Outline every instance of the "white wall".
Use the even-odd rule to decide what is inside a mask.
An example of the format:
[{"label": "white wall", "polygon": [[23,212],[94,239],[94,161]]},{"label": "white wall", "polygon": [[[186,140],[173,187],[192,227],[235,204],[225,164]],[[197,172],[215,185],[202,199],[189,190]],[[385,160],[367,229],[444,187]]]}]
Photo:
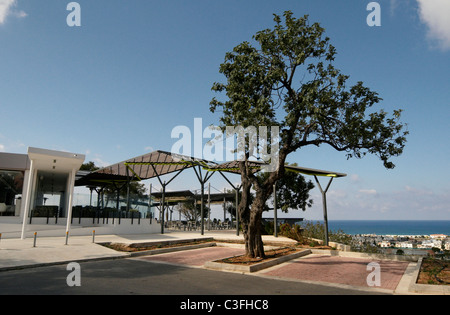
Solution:
[{"label": "white wall", "polygon": [[[98,225],[96,220],[92,225],[92,218],[82,218],[81,224],[78,224],[78,218],[74,219],[68,236],[86,236],[91,235],[94,230],[96,235],[121,235],[144,234],[157,234],[161,232],[161,225],[153,219],[151,225],[149,219],[141,219],[140,225],[135,218],[132,225],[130,219],[121,219],[121,223],[118,225],[118,218],[113,225],[110,218],[108,224],[103,224],[101,218]],[[26,224],[26,238],[33,237],[35,231],[39,236],[50,237],[64,237],[66,232],[66,218],[58,218],[58,223],[55,225],[55,218],[50,218],[47,225],[47,218],[32,218],[32,224]],[[2,238],[20,238],[22,229],[21,219],[12,217],[4,217],[4,219],[0,218],[0,233],[2,233]]]}]

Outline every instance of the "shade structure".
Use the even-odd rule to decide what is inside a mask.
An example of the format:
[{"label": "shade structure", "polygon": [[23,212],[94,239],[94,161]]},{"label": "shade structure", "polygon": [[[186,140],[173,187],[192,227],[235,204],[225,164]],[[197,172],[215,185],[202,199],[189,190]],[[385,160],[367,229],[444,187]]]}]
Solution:
[{"label": "shade structure", "polygon": [[[203,167],[207,169],[215,166],[217,163],[189,156],[182,155],[160,150],[149,153],[102,168],[78,179],[77,185],[89,186],[93,187],[98,186],[104,186],[110,184],[114,184],[121,182],[129,183],[131,181],[138,181],[150,179],[156,177],[162,186],[162,195],[160,204],[162,205],[162,217],[164,217],[164,208],[166,191],[166,186],[180,174],[184,169],[194,168],[197,175]],[[168,181],[163,181],[160,176],[174,174]],[[211,176],[201,178],[202,190],[205,181]],[[164,223],[162,220],[161,225],[161,233],[164,233]],[[127,200],[129,200],[129,185],[127,185]],[[197,172],[196,168],[200,169]]]},{"label": "shade structure", "polygon": [[[236,191],[236,204],[237,202],[239,187],[235,187],[226,177],[223,172],[238,174],[240,173],[239,164],[239,160],[231,161],[220,164],[210,161],[189,156],[181,155],[159,150],[121,162],[117,163],[80,177],[76,182],[76,186],[104,186],[110,183],[116,184],[120,182],[128,183],[134,180],[140,181],[157,177],[163,188],[160,199],[160,205],[162,205],[162,213],[164,213],[164,207],[166,195],[165,187],[184,170],[189,168],[193,168],[201,185],[202,218],[203,212],[204,186],[214,172],[219,172]],[[324,213],[324,219],[326,227],[326,238],[325,243],[328,243],[327,211],[326,206],[326,193],[331,183],[334,178],[347,176],[346,174],[337,172],[303,167],[291,165],[285,165],[285,170],[312,176],[314,177],[322,193]],[[250,169],[254,174],[260,171],[269,164],[259,161],[248,161]],[[321,176],[331,178],[325,190],[322,188],[316,176]],[[172,173],[176,174],[168,181],[162,181],[160,177]],[[161,232],[164,232],[164,222],[161,223]],[[202,170],[206,171],[206,175],[202,176]],[[223,195],[217,199],[223,201]],[[203,219],[202,221],[202,235],[203,233]],[[211,198],[209,202],[214,202]]]},{"label": "shade structure", "polygon": [[[194,201],[198,204],[202,203],[201,202],[201,197],[199,194],[195,194],[189,190],[185,190],[181,191],[166,191],[165,196],[166,202],[174,204],[184,202]],[[214,204],[221,204],[225,201],[235,201],[235,193],[208,193],[208,199],[209,203]],[[156,202],[160,202],[162,198],[162,192],[152,192],[152,197]]]},{"label": "shade structure", "polygon": [[216,163],[209,161],[188,156],[176,154],[164,151],[158,150],[153,152],[117,163],[98,170],[84,177],[84,181],[90,181],[97,182],[111,180],[123,180],[130,177],[133,177],[137,180],[144,180],[165,175],[179,171],[196,166],[207,167],[213,167]]},{"label": "shade structure", "polygon": [[338,177],[345,177],[348,175],[347,174],[331,171],[302,167],[290,165],[285,165],[285,169],[289,171],[300,173],[306,175],[316,176],[333,177],[331,178]]},{"label": "shade structure", "polygon": [[[210,205],[211,204],[221,204],[225,201],[234,201],[235,199],[235,193],[214,193],[208,195]],[[198,195],[196,199],[199,199]],[[200,202],[199,200],[196,202]]]},{"label": "shade structure", "polygon": [[[192,200],[194,199],[195,194],[193,193],[189,190],[184,190],[182,191],[166,191],[165,194],[165,198],[167,202],[182,202]],[[162,198],[162,192],[152,192],[152,196],[155,200],[160,201]]]},{"label": "shade structure", "polygon": [[[227,172],[239,174],[240,172],[239,163],[242,161],[238,160],[233,160],[235,161],[230,161],[215,165],[210,166],[207,170],[211,171]],[[264,162],[256,161],[247,161],[249,166],[253,173],[256,173],[260,171],[263,166],[267,165],[269,165]]]},{"label": "shade structure", "polygon": [[[327,247],[329,242],[328,233],[328,224],[327,211],[326,194],[334,178],[344,177],[348,174],[331,171],[309,168],[285,164],[287,165],[284,166],[286,171],[294,172],[299,173],[306,175],[314,176],[316,183],[317,183],[322,195],[323,210],[324,222],[325,226],[324,228],[325,236],[324,243]],[[222,172],[240,173],[239,163],[243,161],[236,160],[229,162],[224,163],[212,167],[211,170],[215,170],[220,172],[223,176]],[[258,161],[248,161],[249,165],[253,173],[259,172],[266,163]],[[330,179],[325,189],[323,189],[317,177],[319,176],[331,178]],[[276,222],[277,208],[275,204],[274,209],[274,217]],[[274,184],[274,191],[276,189]]]},{"label": "shade structure", "polygon": [[[300,173],[307,175],[315,176],[336,177],[343,177],[347,176],[347,174],[331,171],[303,167],[286,164],[285,166],[285,170]],[[240,174],[239,163],[242,161],[235,160],[212,166],[210,169],[212,171],[220,171],[233,173]],[[250,168],[254,173],[258,172],[265,166],[270,165],[266,163],[259,161],[247,161]]]}]

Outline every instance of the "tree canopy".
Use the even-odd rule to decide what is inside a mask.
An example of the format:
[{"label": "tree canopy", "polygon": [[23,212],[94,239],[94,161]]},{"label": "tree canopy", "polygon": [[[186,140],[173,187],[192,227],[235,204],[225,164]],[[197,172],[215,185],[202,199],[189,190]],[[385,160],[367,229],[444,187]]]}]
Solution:
[{"label": "tree canopy", "polygon": [[[247,254],[253,257],[264,255],[259,228],[263,208],[273,189],[273,184],[285,175],[284,165],[289,154],[303,147],[327,145],[340,152],[345,152],[348,158],[361,158],[368,153],[378,156],[386,168],[390,169],[395,166],[391,159],[402,154],[408,133],[404,124],[400,122],[401,110],[396,110],[390,115],[384,110],[374,110],[374,106],[382,101],[377,92],[371,90],[360,81],[350,85],[349,75],[342,74],[333,64],[336,57],[336,50],[318,22],[310,24],[308,15],[296,19],[291,11],[287,11],[281,16],[274,14],[275,27],[257,32],[253,37],[253,44],[247,41],[240,44],[231,51],[225,54],[225,60],[220,66],[219,72],[225,76],[226,83],[215,82],[212,87],[213,91],[226,94],[224,100],[213,98],[210,103],[210,111],[222,113],[220,120],[222,130],[229,126],[278,126],[280,131],[277,169],[269,173],[263,181],[258,181],[257,177],[250,171],[248,161],[251,153],[246,151],[240,165],[242,187],[242,196],[239,206],[239,212],[244,230]],[[251,187],[256,191],[255,198],[250,202],[249,196]]]}]

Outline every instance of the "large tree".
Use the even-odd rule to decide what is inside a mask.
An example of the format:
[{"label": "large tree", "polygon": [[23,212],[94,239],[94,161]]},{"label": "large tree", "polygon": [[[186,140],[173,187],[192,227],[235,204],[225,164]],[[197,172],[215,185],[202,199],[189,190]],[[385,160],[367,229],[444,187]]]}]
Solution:
[{"label": "large tree", "polygon": [[[349,86],[349,77],[333,66],[336,55],[335,47],[330,44],[330,39],[324,35],[324,29],[317,23],[310,23],[307,15],[298,19],[289,11],[285,11],[282,17],[274,14],[275,27],[258,32],[253,38],[253,43],[243,42],[225,55],[225,61],[220,66],[220,71],[226,78],[226,83],[214,83],[212,91],[227,93],[224,100],[212,99],[209,106],[212,112],[222,110],[221,127],[224,131],[227,126],[241,126],[245,128],[251,126],[278,126],[280,131],[277,167],[262,181],[258,181],[248,162],[252,154],[247,146],[239,165],[242,184],[242,196],[238,207],[246,245],[246,254],[251,257],[265,257],[260,229],[263,208],[273,191],[273,184],[285,175],[284,167],[288,155],[305,146],[318,146],[326,144],[338,151],[346,152],[348,158],[354,157],[360,158],[368,153],[377,155],[388,169],[395,167],[390,158],[401,155],[405,144],[407,132],[404,125],[400,121],[401,110],[396,110],[390,115],[383,110],[374,111],[373,107],[381,101],[379,95],[360,82]],[[251,202],[249,197],[251,188],[255,191],[255,197]]]}]

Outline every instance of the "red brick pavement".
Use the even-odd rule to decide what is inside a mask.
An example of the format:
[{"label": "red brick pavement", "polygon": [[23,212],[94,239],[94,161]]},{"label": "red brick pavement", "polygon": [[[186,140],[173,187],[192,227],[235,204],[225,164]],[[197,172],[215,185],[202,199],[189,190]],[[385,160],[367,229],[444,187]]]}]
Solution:
[{"label": "red brick pavement", "polygon": [[369,287],[366,280],[374,269],[367,269],[369,263],[374,262],[379,263],[381,271],[380,274],[381,285],[377,288],[395,290],[405,271],[408,265],[408,262],[391,261],[329,256],[313,256],[297,259],[261,273],[266,275],[275,276],[282,278],[312,281],[318,281],[356,286]]},{"label": "red brick pavement", "polygon": [[[365,287],[368,289],[367,278],[373,269],[367,269],[369,262],[375,262],[379,264],[381,269],[380,277],[381,281],[381,286],[377,288],[395,290],[409,263],[407,262],[392,261],[330,256],[321,256],[313,255],[297,259],[259,272],[260,274],[287,279],[324,282]],[[151,256],[143,256],[136,258],[141,260],[172,263],[182,265],[201,267],[208,261],[244,254],[244,249],[225,247],[210,247],[201,249],[189,250],[178,252],[162,254]]]},{"label": "red brick pavement", "polygon": [[178,264],[193,266],[203,266],[206,262],[223,258],[244,254],[246,250],[228,247],[208,247],[210,248],[197,249],[171,253],[157,255],[151,256],[145,256],[138,258],[143,260],[152,261],[157,261]]}]

